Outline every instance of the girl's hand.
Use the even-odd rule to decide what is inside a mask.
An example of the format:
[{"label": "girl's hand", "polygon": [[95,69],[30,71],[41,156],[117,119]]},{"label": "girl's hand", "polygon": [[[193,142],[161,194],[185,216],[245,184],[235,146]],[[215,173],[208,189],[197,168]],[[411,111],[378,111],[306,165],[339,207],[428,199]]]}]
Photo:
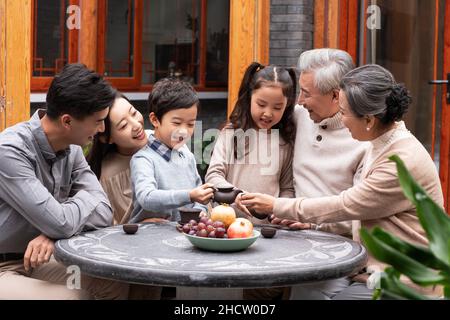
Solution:
[{"label": "girl's hand", "polygon": [[273,196],[268,195],[259,193],[248,193],[241,196],[241,204],[249,209],[251,209],[259,213],[272,214],[275,200]]}]

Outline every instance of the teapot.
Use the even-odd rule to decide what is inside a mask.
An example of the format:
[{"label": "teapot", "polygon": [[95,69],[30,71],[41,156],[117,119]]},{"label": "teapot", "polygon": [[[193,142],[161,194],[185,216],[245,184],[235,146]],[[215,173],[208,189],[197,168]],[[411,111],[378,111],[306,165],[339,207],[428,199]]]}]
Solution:
[{"label": "teapot", "polygon": [[232,187],[220,187],[214,188],[214,193],[213,200],[218,203],[233,204],[238,194],[243,192],[242,190],[235,188],[231,186]]}]

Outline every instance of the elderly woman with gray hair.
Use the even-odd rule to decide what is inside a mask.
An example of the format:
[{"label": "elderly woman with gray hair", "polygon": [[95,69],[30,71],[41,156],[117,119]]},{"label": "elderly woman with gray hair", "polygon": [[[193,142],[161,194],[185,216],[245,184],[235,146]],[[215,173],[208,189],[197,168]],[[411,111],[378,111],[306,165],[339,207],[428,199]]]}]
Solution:
[{"label": "elderly woman with gray hair", "polygon": [[[443,195],[437,170],[430,156],[424,147],[406,128],[402,118],[411,103],[411,98],[406,88],[397,82],[389,71],[378,65],[367,65],[350,71],[341,81],[339,100],[343,121],[355,140],[370,141],[370,147],[366,155],[361,181],[338,195],[325,197],[313,198],[278,199],[262,194],[247,194],[242,196],[242,204],[258,212],[273,213],[274,223],[283,223],[288,220],[290,227],[295,228],[293,221],[316,223],[333,222],[353,220],[353,238],[359,242],[359,229],[363,227],[369,229],[378,226],[402,239],[416,244],[425,245],[427,240],[418,220],[415,207],[404,195],[399,183],[395,163],[389,160],[389,156],[396,154],[403,160],[413,176],[433,200],[443,206]],[[364,284],[368,274],[362,273],[348,280],[348,285],[335,290],[332,299],[360,299],[371,298],[372,291]],[[305,286],[293,287],[291,298],[304,298]],[[367,266],[378,267],[381,272],[385,266],[370,257]],[[322,284],[323,291],[327,291],[326,284]],[[308,289],[314,289],[314,283]]]}]

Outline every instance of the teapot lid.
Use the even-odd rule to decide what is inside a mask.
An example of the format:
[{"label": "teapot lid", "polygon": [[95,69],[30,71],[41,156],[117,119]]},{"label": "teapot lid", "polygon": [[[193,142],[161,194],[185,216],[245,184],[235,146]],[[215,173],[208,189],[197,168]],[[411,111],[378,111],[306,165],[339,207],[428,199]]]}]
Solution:
[{"label": "teapot lid", "polygon": [[232,192],[234,188],[233,186],[228,186],[230,187],[216,187],[216,189],[220,192]]}]

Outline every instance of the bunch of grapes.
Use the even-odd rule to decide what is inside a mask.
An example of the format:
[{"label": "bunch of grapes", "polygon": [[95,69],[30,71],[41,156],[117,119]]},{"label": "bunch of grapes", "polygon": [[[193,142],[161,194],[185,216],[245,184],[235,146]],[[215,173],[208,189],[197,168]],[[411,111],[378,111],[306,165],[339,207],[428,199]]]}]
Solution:
[{"label": "bunch of grapes", "polygon": [[199,221],[191,220],[187,223],[182,226],[182,232],[190,235],[194,235],[199,237],[220,238],[227,238],[227,235],[224,223],[220,221],[213,221],[207,217],[201,217]]}]

